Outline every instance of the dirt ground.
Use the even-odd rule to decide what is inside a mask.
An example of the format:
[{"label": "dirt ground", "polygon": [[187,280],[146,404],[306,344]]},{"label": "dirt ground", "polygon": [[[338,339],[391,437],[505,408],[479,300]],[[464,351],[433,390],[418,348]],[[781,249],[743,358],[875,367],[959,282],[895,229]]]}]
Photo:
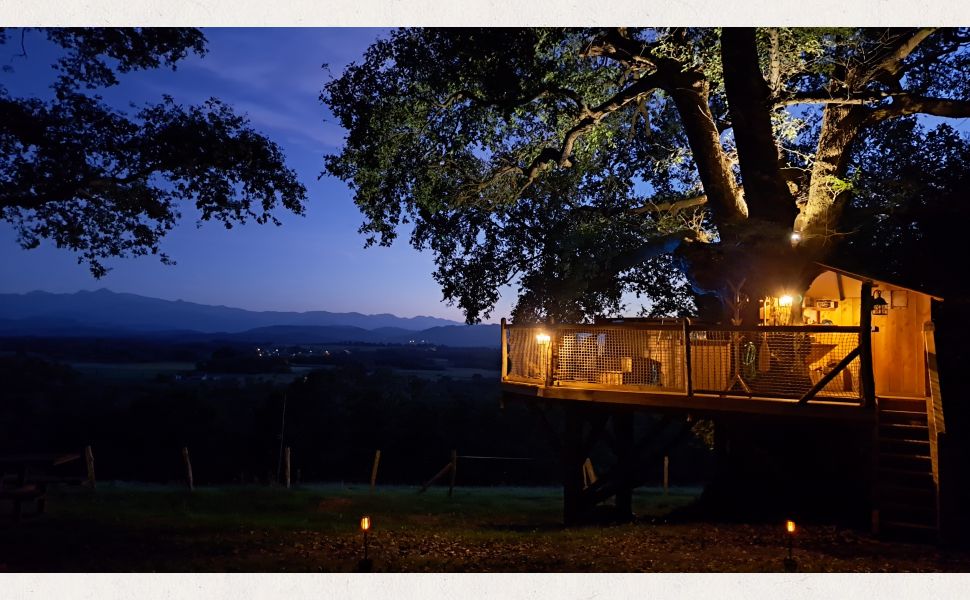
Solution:
[{"label": "dirt ground", "polygon": [[[534,488],[458,489],[450,500],[440,488],[419,496],[413,488],[361,489],[327,486],[290,490],[250,487],[201,489],[191,493],[170,488],[116,485],[99,487],[97,491],[70,489],[51,495],[48,514],[15,522],[5,516],[0,522],[0,572],[157,572],[188,571],[345,572],[358,570],[363,553],[363,538],[358,526],[360,515],[370,515],[373,524],[367,547],[376,572],[783,572],[788,543],[782,523],[723,523],[675,520],[675,510],[694,501],[698,490],[678,490],[666,497],[658,490],[640,490],[635,499],[636,523],[565,528],[560,525],[559,490]],[[864,532],[821,523],[800,523],[792,546],[798,572],[964,572],[970,570],[970,552],[949,551],[934,545],[880,540]]]}]

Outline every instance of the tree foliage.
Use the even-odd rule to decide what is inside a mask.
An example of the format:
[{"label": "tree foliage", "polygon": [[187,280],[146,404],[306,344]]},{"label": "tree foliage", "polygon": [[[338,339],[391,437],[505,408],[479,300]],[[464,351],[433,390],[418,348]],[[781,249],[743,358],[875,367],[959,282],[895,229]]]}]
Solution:
[{"label": "tree foliage", "polygon": [[[413,223],[412,245],[435,252],[438,278],[446,298],[457,302],[471,322],[489,314],[503,285],[516,281],[520,288],[515,318],[583,318],[599,312],[618,312],[625,291],[649,295],[660,312],[689,311],[692,295],[715,294],[732,310],[730,290],[741,286],[754,298],[773,285],[805,285],[813,261],[831,254],[845,238],[844,211],[856,188],[850,177],[855,142],[894,119],[918,113],[954,117],[970,115],[969,31],[960,29],[617,29],[403,29],[372,45],[363,59],[327,85],[321,96],[349,133],[343,150],[326,158],[326,171],[350,183],[366,220],[361,228],[370,243],[391,244],[401,224]],[[658,273],[670,281],[672,267],[690,282],[691,295],[657,286]],[[793,230],[802,238],[798,245],[790,243]]]},{"label": "tree foliage", "polygon": [[[119,84],[119,75],[135,70],[176,67],[177,62],[191,53],[203,56],[206,42],[201,32],[193,29],[146,28],[142,29],[49,29],[43,33],[63,50],[53,66],[52,99],[14,97],[0,84],[0,217],[15,227],[22,248],[36,248],[45,239],[75,252],[97,278],[105,274],[104,258],[159,254],[164,263],[171,261],[159,248],[160,240],[179,220],[181,203],[194,202],[203,221],[216,220],[228,228],[248,220],[279,223],[273,213],[279,206],[301,215],[307,191],[287,166],[280,147],[251,128],[248,121],[216,98],[197,106],[183,106],[170,97],[127,113],[110,106],[94,91]],[[34,31],[0,31],[0,42],[12,50]]]}]

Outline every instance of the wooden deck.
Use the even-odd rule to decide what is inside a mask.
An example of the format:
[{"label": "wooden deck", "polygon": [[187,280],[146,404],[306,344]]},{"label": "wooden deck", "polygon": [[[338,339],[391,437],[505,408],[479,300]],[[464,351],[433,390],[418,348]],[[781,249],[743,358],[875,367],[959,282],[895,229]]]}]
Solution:
[{"label": "wooden deck", "polygon": [[874,395],[866,392],[866,372],[871,373],[871,354],[866,343],[867,332],[860,327],[816,326],[761,327],[754,329],[702,326],[679,320],[600,323],[589,325],[502,325],[502,390],[519,398],[640,406],[661,411],[684,411],[703,416],[736,413],[788,418],[831,419],[875,424]]}]

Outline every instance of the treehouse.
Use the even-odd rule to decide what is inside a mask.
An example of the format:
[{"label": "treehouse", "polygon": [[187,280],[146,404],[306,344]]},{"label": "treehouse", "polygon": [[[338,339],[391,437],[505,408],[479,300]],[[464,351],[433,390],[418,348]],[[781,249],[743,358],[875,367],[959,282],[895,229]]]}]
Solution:
[{"label": "treehouse", "polygon": [[[762,422],[765,418],[812,425],[825,432],[825,423],[853,426],[868,449],[866,456],[871,477],[870,502],[873,528],[902,528],[931,531],[938,530],[939,461],[937,440],[944,429],[930,305],[942,299],[923,292],[819,264],[821,271],[801,297],[779,289],[776,296],[759,299],[759,323],[755,326],[726,326],[671,319],[603,319],[590,324],[502,324],[502,389],[507,398],[567,407],[565,450],[573,462],[584,462],[596,425],[590,422],[589,435],[576,407],[611,407],[626,415],[638,411]],[[568,520],[572,505],[595,502],[617,493],[617,507],[627,506],[632,466],[615,469],[616,481],[592,491],[568,465],[565,503]],[[632,435],[626,416],[614,419],[614,440]],[[619,443],[618,462],[624,462],[622,449],[635,447],[634,440]]]}]

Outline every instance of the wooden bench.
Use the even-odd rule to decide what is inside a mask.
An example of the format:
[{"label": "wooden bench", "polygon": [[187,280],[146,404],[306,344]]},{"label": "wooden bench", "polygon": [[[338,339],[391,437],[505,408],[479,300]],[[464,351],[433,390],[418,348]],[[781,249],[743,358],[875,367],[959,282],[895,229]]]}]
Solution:
[{"label": "wooden bench", "polygon": [[[80,483],[83,479],[79,477],[53,476],[44,471],[78,460],[80,456],[76,454],[35,454],[31,455],[0,456],[0,500],[11,500],[13,504],[13,516],[19,520],[23,515],[23,502],[28,501],[35,501],[36,514],[44,514],[46,507],[47,486],[52,483]],[[11,470],[17,473],[8,475]],[[36,473],[29,473],[33,469]]]},{"label": "wooden bench", "polygon": [[13,516],[18,520],[22,518],[23,514],[23,503],[31,500],[35,502],[36,514],[44,514],[46,507],[47,483],[30,483],[26,484],[13,486],[3,485],[0,489],[0,500],[13,500]]}]

